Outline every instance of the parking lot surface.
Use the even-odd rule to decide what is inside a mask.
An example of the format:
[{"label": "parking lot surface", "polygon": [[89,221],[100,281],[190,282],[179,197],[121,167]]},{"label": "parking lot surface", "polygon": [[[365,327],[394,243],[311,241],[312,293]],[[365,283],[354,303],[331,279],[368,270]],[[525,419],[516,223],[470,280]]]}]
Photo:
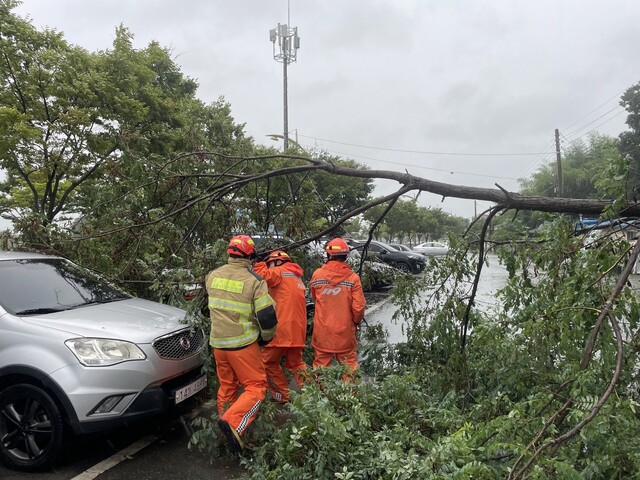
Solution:
[{"label": "parking lot surface", "polygon": [[187,478],[191,480],[236,480],[246,471],[239,466],[239,459],[230,455],[224,456],[211,463],[205,454],[187,448],[190,435],[189,427],[191,419],[197,416],[211,417],[215,405],[214,401],[208,401],[195,409],[187,415],[169,415],[106,435],[80,438],[71,442],[64,453],[58,460],[54,468],[48,471],[28,473],[9,470],[0,464],[0,480],[121,480],[125,479],[146,480],[175,480],[181,478]]}]

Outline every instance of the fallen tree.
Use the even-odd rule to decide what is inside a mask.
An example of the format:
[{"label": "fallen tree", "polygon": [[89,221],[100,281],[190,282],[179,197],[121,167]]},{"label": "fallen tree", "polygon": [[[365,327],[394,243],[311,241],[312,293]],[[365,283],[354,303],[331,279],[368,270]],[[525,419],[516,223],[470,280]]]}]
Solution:
[{"label": "fallen tree", "polygon": [[[236,214],[240,191],[245,206],[247,192],[255,191],[254,203],[269,211],[261,196],[270,197],[270,180],[285,177],[290,191],[288,200],[277,208],[284,213],[293,204],[308,175],[318,171],[345,177],[395,180],[399,185],[397,191],[354,207],[323,228],[282,248],[294,249],[336,231],[341,225],[375,205],[388,204],[387,211],[400,196],[412,191],[495,202],[495,206],[478,220],[484,222],[474,262],[469,254],[471,242],[459,239],[450,257],[421,280],[399,285],[397,303],[407,322],[408,343],[378,351],[379,387],[396,401],[408,395],[430,419],[427,423],[398,403],[380,410],[382,404],[374,387],[363,387],[358,398],[338,384],[323,385],[315,392],[313,386],[296,400],[300,414],[274,433],[268,424],[256,429],[256,441],[264,445],[250,464],[266,478],[333,478],[367,468],[358,461],[383,462],[370,473],[375,478],[408,469],[408,479],[448,473],[486,475],[482,478],[525,478],[533,468],[540,479],[569,473],[577,475],[591,467],[582,454],[585,448],[597,459],[608,474],[629,473],[640,466],[629,453],[616,454],[602,443],[610,438],[593,428],[603,424],[622,432],[617,437],[631,452],[640,423],[634,414],[623,415],[624,426],[614,412],[633,407],[636,397],[625,393],[637,378],[632,366],[637,364],[637,300],[626,284],[640,247],[613,240],[585,252],[582,241],[574,236],[573,223],[559,218],[541,238],[522,240],[518,245],[502,242],[502,255],[517,265],[504,298],[505,309],[491,317],[475,308],[475,293],[486,258],[489,225],[498,214],[509,210],[601,215],[616,212],[632,218],[640,212],[636,202],[526,196],[500,188],[488,189],[445,184],[399,172],[351,168],[337,163],[296,155],[273,155],[240,158],[199,151],[171,160],[153,178],[109,202],[120,206],[143,190],[170,192],[166,185],[182,185],[178,195],[160,209],[158,204],[148,206],[133,222],[104,221],[82,225],[82,230],[55,238],[54,248],[83,259],[91,258],[80,246],[118,237],[121,244],[140,245],[153,233],[164,230],[192,208],[200,212],[188,229],[175,231],[181,238],[158,252],[133,248],[127,261],[131,264],[145,262],[150,269],[165,270],[199,228],[205,228],[212,210],[221,209],[228,216]],[[328,435],[349,435],[337,438],[330,452],[298,432],[313,431],[306,412],[329,422],[346,422]],[[323,472],[311,471],[288,442],[293,434],[310,455],[326,460]],[[193,157],[202,158],[213,156],[224,169],[194,173],[179,166]],[[402,411],[413,437],[395,431],[393,409]],[[347,397],[364,411],[361,425],[348,421]],[[254,172],[255,164],[275,159],[290,161],[291,165]],[[399,393],[405,386],[389,381],[400,372],[421,391]],[[384,445],[386,454],[376,460],[366,455],[368,442]],[[194,261],[207,269],[215,258],[208,252]],[[450,418],[435,405],[445,402],[457,418]],[[397,466],[389,459],[419,451]],[[333,456],[334,452],[349,452],[350,461]],[[595,446],[583,440],[592,436],[597,439]],[[300,465],[287,473],[283,465]],[[617,279],[610,274],[623,264]],[[433,291],[423,306],[425,291]],[[283,435],[281,441],[265,441]],[[200,188],[185,188],[190,182]],[[390,443],[380,440],[388,434]]]}]

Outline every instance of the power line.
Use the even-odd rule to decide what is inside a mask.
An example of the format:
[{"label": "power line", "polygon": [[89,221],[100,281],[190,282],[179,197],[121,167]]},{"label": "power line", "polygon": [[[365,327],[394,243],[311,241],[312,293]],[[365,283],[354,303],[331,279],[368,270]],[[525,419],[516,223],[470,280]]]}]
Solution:
[{"label": "power line", "polygon": [[622,111],[617,115],[611,118],[614,118],[620,114],[626,111],[620,106],[616,106],[599,116],[595,118],[595,119],[579,128],[571,132],[567,133],[567,136],[570,137],[574,136],[578,133],[583,130],[590,125],[602,118],[618,109],[622,109]]},{"label": "power line", "polygon": [[527,168],[520,177],[528,175],[531,172],[536,168],[537,168],[542,161],[546,161],[548,159],[548,155],[552,154],[555,148],[555,144],[551,141],[543,153],[531,162]]},{"label": "power line", "polygon": [[[514,180],[518,180],[510,177],[503,177],[492,175],[486,175],[474,173],[435,168],[431,167],[418,166],[416,165],[383,160],[376,158],[358,155],[325,149],[327,153],[338,155],[349,158],[357,158],[374,161],[382,163],[400,166],[407,168],[413,168],[443,172],[451,174],[459,174],[482,177],[495,179]],[[306,149],[310,149],[315,146],[303,145]]]},{"label": "power line", "polygon": [[620,92],[610,98],[589,112],[581,117],[577,120],[571,124],[563,128],[562,130],[567,130],[582,120],[608,103],[612,100],[619,97],[620,96],[628,89],[626,88]]},{"label": "power line", "polygon": [[595,131],[600,127],[605,124],[621,115],[622,114],[627,112],[627,111],[623,109],[623,110],[619,112],[619,113],[599,124],[591,130],[585,133],[578,137],[574,138],[574,140],[576,140]]},{"label": "power line", "polygon": [[[587,117],[601,108],[608,103],[622,95],[628,88],[625,88],[608,99],[569,125],[563,128],[562,130],[567,130],[574,126]],[[536,166],[544,159],[544,155],[549,154],[553,146],[553,143],[552,146],[548,147],[544,154],[533,162],[523,173],[520,178],[523,178],[530,174],[534,166]],[[614,116],[603,122],[590,131],[582,135],[571,140],[561,133],[561,136],[568,142],[575,140],[594,131],[609,121],[617,117],[625,111],[623,110]],[[617,106],[582,127],[578,129],[574,129],[573,133],[567,133],[569,137],[576,134],[599,119],[615,110],[618,106]]]},{"label": "power line", "polygon": [[389,151],[401,153],[409,153],[435,155],[464,156],[533,156],[540,155],[542,152],[499,153],[495,153],[475,152],[471,153],[457,152],[444,152],[430,151],[410,150],[393,148],[389,148],[358,144],[349,143],[299,134],[299,137],[302,137],[318,141],[337,144],[341,145],[385,151]]},{"label": "power line", "polygon": [[552,154],[555,147],[554,142],[550,142],[548,146],[545,150],[545,152],[532,161],[529,165],[523,172],[516,181],[511,184],[509,184],[505,187],[507,190],[512,189],[516,189],[514,188],[520,185],[518,183],[520,179],[525,178],[541,165],[541,163],[548,160],[548,155]]}]

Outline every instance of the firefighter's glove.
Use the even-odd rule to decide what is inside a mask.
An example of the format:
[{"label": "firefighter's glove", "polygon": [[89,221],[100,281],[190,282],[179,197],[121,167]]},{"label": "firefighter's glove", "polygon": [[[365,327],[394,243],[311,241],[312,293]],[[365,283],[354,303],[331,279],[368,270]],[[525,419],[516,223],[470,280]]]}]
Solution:
[{"label": "firefighter's glove", "polygon": [[260,338],[259,337],[258,342],[259,347],[263,347],[269,344],[272,340],[273,339],[266,340],[262,340],[264,339]]}]

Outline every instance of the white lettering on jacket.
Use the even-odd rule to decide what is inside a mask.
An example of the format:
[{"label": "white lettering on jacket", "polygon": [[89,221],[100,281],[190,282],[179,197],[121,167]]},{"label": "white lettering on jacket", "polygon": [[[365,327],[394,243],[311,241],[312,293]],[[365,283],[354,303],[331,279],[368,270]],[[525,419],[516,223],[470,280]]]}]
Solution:
[{"label": "white lettering on jacket", "polygon": [[320,291],[321,295],[337,295],[341,292],[341,288],[339,287],[335,287],[331,288],[325,288]]}]

